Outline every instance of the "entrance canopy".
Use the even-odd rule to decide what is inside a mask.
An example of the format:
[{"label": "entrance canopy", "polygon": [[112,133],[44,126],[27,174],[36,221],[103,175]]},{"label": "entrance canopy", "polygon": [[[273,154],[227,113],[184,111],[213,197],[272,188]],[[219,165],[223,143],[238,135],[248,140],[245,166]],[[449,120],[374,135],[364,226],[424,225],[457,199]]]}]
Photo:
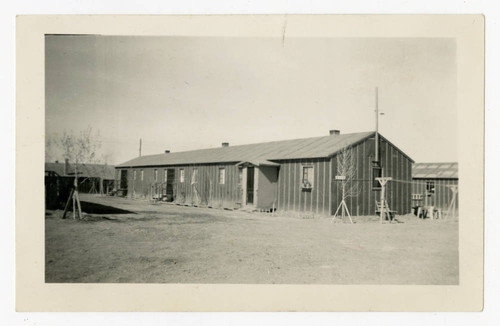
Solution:
[{"label": "entrance canopy", "polygon": [[242,161],[236,164],[239,167],[258,166],[264,166],[279,167],[280,165],[280,164],[265,160],[245,160],[247,161]]}]

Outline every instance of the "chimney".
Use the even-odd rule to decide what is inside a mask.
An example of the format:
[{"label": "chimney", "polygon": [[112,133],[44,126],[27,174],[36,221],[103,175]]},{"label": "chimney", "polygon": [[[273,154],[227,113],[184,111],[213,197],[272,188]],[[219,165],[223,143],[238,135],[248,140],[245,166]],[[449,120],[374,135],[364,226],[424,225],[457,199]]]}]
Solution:
[{"label": "chimney", "polygon": [[334,130],[329,130],[329,134],[332,135],[338,135],[340,134],[340,130],[332,129]]},{"label": "chimney", "polygon": [[171,153],[169,152],[171,151],[167,149],[166,151],[165,149],[165,154]]},{"label": "chimney", "polygon": [[64,167],[64,174],[65,176],[68,175],[70,167],[69,166],[69,159],[66,158],[65,160]]},{"label": "chimney", "polygon": [[222,147],[229,147],[229,143],[228,142],[224,142],[220,145],[222,145]]}]

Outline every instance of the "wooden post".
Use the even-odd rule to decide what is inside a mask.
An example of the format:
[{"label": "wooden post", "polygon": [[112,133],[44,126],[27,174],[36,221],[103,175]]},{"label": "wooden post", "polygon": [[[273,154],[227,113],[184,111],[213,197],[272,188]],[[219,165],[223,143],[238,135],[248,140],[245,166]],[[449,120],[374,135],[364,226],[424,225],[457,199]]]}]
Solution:
[{"label": "wooden post", "polygon": [[76,197],[76,201],[78,210],[78,216],[80,220],[82,217],[81,203],[79,199],[78,192],[79,191],[75,190],[74,195]]},{"label": "wooden post", "polygon": [[73,195],[74,189],[71,189],[71,191],[66,203],[63,214],[62,219],[65,219],[66,214],[68,210],[70,203],[73,197]]},{"label": "wooden post", "polygon": [[385,211],[385,202],[384,204],[385,198],[385,182],[380,182],[380,179],[379,181],[381,184],[382,190],[381,188],[380,201],[380,222],[382,223],[384,218],[386,217],[384,215]]},{"label": "wooden post", "polygon": [[377,182],[378,180],[381,186],[380,203],[380,221],[382,224],[383,220],[385,211],[385,186],[388,181],[392,180],[392,177],[379,177],[381,178],[376,178]]},{"label": "wooden post", "polygon": [[452,211],[453,212],[453,216],[456,216],[456,200],[458,193],[458,186],[456,185],[449,185],[447,186],[452,192],[452,199],[448,207],[446,214],[447,216],[451,216]]},{"label": "wooden post", "polygon": [[73,210],[72,215],[73,219],[76,219],[76,210],[75,203],[76,205],[75,200],[76,200],[74,195],[74,191],[72,197]]},{"label": "wooden post", "polygon": [[76,209],[78,209],[78,216],[80,220],[82,217],[81,206],[78,194],[78,175],[77,166],[78,162],[76,160],[75,165],[75,177],[74,182],[73,201],[73,218],[76,219]]}]

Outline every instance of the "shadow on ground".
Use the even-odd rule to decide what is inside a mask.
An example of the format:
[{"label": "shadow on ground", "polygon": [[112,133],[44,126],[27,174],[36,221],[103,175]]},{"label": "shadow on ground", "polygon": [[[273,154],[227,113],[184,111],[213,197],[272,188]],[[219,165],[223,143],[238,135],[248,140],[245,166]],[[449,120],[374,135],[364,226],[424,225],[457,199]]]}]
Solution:
[{"label": "shadow on ground", "polygon": [[137,214],[134,212],[110,206],[103,205],[99,204],[82,201],[81,202],[82,211],[89,214]]}]

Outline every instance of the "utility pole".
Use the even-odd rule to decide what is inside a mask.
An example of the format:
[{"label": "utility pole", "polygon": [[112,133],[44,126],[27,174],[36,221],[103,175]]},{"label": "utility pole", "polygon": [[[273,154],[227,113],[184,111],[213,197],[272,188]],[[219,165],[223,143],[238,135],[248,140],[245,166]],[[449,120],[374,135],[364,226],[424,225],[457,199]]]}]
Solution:
[{"label": "utility pole", "polygon": [[142,138],[140,138],[139,151],[139,157],[141,157],[142,143]]}]

